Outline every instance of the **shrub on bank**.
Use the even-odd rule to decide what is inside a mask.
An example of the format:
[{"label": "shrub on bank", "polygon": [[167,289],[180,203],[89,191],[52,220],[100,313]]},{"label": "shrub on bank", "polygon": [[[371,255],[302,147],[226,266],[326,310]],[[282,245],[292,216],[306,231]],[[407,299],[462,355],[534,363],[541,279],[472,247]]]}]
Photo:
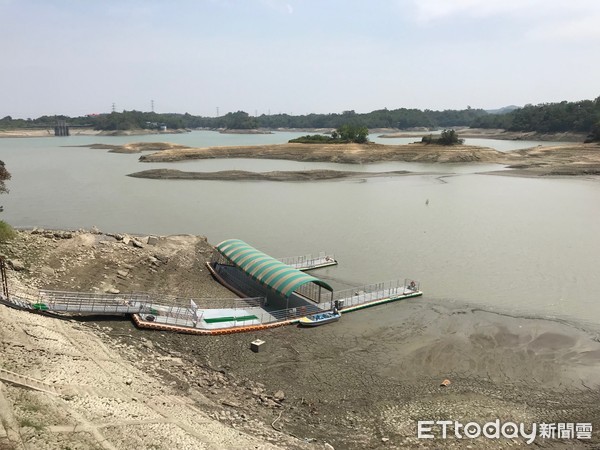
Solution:
[{"label": "shrub on bank", "polygon": [[596,142],[600,143],[600,122],[597,122],[592,129],[590,133],[585,141],[585,143],[591,143]]},{"label": "shrub on bank", "polygon": [[449,145],[459,145],[464,143],[464,139],[460,139],[457,134],[455,130],[451,129],[447,130],[443,130],[439,138],[434,137],[433,135],[423,136],[421,142],[426,144]]},{"label": "shrub on bank", "polygon": [[291,143],[355,143],[363,144],[369,142],[368,136],[369,132],[368,127],[350,124],[344,124],[331,133],[331,136],[321,135],[308,135],[288,141]]},{"label": "shrub on bank", "polygon": [[326,143],[337,142],[337,140],[330,136],[322,135],[306,135],[293,139],[289,140],[289,143]]},{"label": "shrub on bank", "polygon": [[12,227],[4,221],[0,221],[0,242],[5,242],[13,238],[16,234],[16,233]]}]

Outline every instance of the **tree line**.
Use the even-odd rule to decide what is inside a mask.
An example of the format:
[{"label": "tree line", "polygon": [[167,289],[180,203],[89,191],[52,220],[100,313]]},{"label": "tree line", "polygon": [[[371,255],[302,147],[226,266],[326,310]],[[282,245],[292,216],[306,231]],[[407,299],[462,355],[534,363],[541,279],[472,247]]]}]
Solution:
[{"label": "tree line", "polygon": [[396,128],[400,129],[421,128],[434,129],[458,127],[462,126],[477,128],[499,128],[511,131],[522,131],[543,133],[560,132],[574,132],[589,133],[591,137],[600,134],[600,96],[594,100],[588,100],[530,105],[500,114],[488,112],[482,109],[445,110],[439,111],[401,108],[392,110],[382,109],[366,113],[357,113],[352,110],[339,113],[297,115],[279,114],[252,116],[243,111],[231,112],[218,117],[207,117],[176,113],[163,114],[154,112],[128,111],[78,117],[56,116],[43,116],[36,119],[14,119],[8,115],[0,120],[0,129],[8,129],[32,127],[53,127],[57,120],[65,120],[72,126],[88,126],[100,130],[116,131],[121,130],[159,128],[165,126],[170,129],[218,128],[241,129],[266,128],[270,129],[287,128],[312,128],[337,129],[346,124],[370,128]]},{"label": "tree line", "polygon": [[471,127],[484,128],[500,128],[511,131],[519,131],[545,133],[560,132],[570,132],[591,133],[595,127],[600,126],[600,96],[594,100],[586,100],[575,102],[546,103],[537,105],[528,105],[505,114],[480,116],[472,122]]}]

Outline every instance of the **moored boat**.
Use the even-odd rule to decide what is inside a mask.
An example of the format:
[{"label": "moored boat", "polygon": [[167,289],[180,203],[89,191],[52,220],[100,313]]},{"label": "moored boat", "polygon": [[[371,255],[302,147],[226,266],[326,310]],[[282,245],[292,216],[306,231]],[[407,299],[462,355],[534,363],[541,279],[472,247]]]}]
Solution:
[{"label": "moored boat", "polygon": [[299,324],[303,326],[312,327],[321,325],[333,322],[338,321],[341,316],[339,312],[328,311],[326,312],[318,313],[303,317],[299,320]]}]

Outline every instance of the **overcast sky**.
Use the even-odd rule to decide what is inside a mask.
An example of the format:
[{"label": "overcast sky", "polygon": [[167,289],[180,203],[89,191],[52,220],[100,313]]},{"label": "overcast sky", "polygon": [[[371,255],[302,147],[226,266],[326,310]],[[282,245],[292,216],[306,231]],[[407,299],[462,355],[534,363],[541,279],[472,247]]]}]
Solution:
[{"label": "overcast sky", "polygon": [[0,116],[35,117],[46,114],[83,115],[110,111],[114,102],[116,110],[150,110],[153,99],[156,112],[182,112],[210,116],[243,109],[251,114],[276,113],[300,114],[406,108],[434,109],[497,108],[505,105],[593,99],[600,96],[600,0],[155,0],[0,0]]}]

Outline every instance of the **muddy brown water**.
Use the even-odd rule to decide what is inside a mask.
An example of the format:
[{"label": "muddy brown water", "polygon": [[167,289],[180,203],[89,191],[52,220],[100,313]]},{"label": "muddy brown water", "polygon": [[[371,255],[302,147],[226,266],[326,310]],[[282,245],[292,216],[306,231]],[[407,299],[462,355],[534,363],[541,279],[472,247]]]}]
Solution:
[{"label": "muddy brown water", "polygon": [[[597,266],[600,237],[596,227],[600,216],[600,184],[597,178],[541,179],[479,175],[474,172],[498,169],[496,165],[459,165],[386,163],[363,166],[244,160],[140,165],[137,155],[111,154],[85,148],[64,148],[59,145],[99,142],[99,138],[0,139],[0,157],[11,171],[10,194],[1,198],[5,209],[3,219],[15,225],[73,229],[95,225],[106,231],[160,234],[204,234],[215,244],[226,238],[239,237],[275,257],[327,250],[334,253],[341,265],[312,272],[339,288],[405,277],[419,280],[426,295],[421,299],[395,303],[347,315],[337,324],[310,330],[288,327],[251,335],[232,335],[213,339],[133,330],[127,321],[113,325],[149,337],[195,361],[235,375],[263,382],[271,390],[283,389],[289,398],[285,430],[306,438],[325,437],[343,448],[382,444],[380,439],[391,436],[403,445],[412,446],[416,419],[494,418],[500,415],[511,420],[598,421],[598,343],[600,276]],[[124,175],[142,169],[163,167],[184,170],[294,170],[323,169],[368,171],[407,170],[427,173],[399,179],[376,179],[314,183],[296,183],[138,180]],[[267,341],[265,353],[250,353],[249,342],[258,337]],[[440,391],[439,382],[449,377],[452,389]],[[109,141],[120,144],[144,139],[132,137]]]},{"label": "muddy brown water", "polygon": [[[98,149],[63,147],[101,141],[114,144],[157,140],[157,136],[112,137],[74,137],[66,138],[0,139],[0,156],[12,174],[11,193],[2,197],[4,219],[16,226],[70,228],[97,226],[104,231],[163,234],[203,234],[214,244],[228,238],[239,238],[276,257],[316,253],[324,249],[335,254],[341,265],[314,273],[332,283],[336,289],[400,278],[417,278],[430,299],[463,302],[489,309],[600,324],[600,272],[596,269],[600,238],[597,227],[600,216],[600,185],[598,177],[576,177],[564,179],[501,177],[475,174],[502,167],[488,164],[436,164],[386,163],[359,165],[262,160],[214,160],[159,164],[138,163],[139,155],[114,154]],[[125,174],[151,168],[170,168],[188,171],[243,170],[258,171],[319,169],[365,171],[406,170],[428,174],[391,178],[375,178],[312,183],[236,182],[132,179]],[[167,136],[169,141],[189,145],[202,145],[281,142],[301,133],[278,133],[271,135],[225,135],[209,132],[196,132],[188,134]],[[501,141],[488,140],[477,144],[506,145]]]}]

